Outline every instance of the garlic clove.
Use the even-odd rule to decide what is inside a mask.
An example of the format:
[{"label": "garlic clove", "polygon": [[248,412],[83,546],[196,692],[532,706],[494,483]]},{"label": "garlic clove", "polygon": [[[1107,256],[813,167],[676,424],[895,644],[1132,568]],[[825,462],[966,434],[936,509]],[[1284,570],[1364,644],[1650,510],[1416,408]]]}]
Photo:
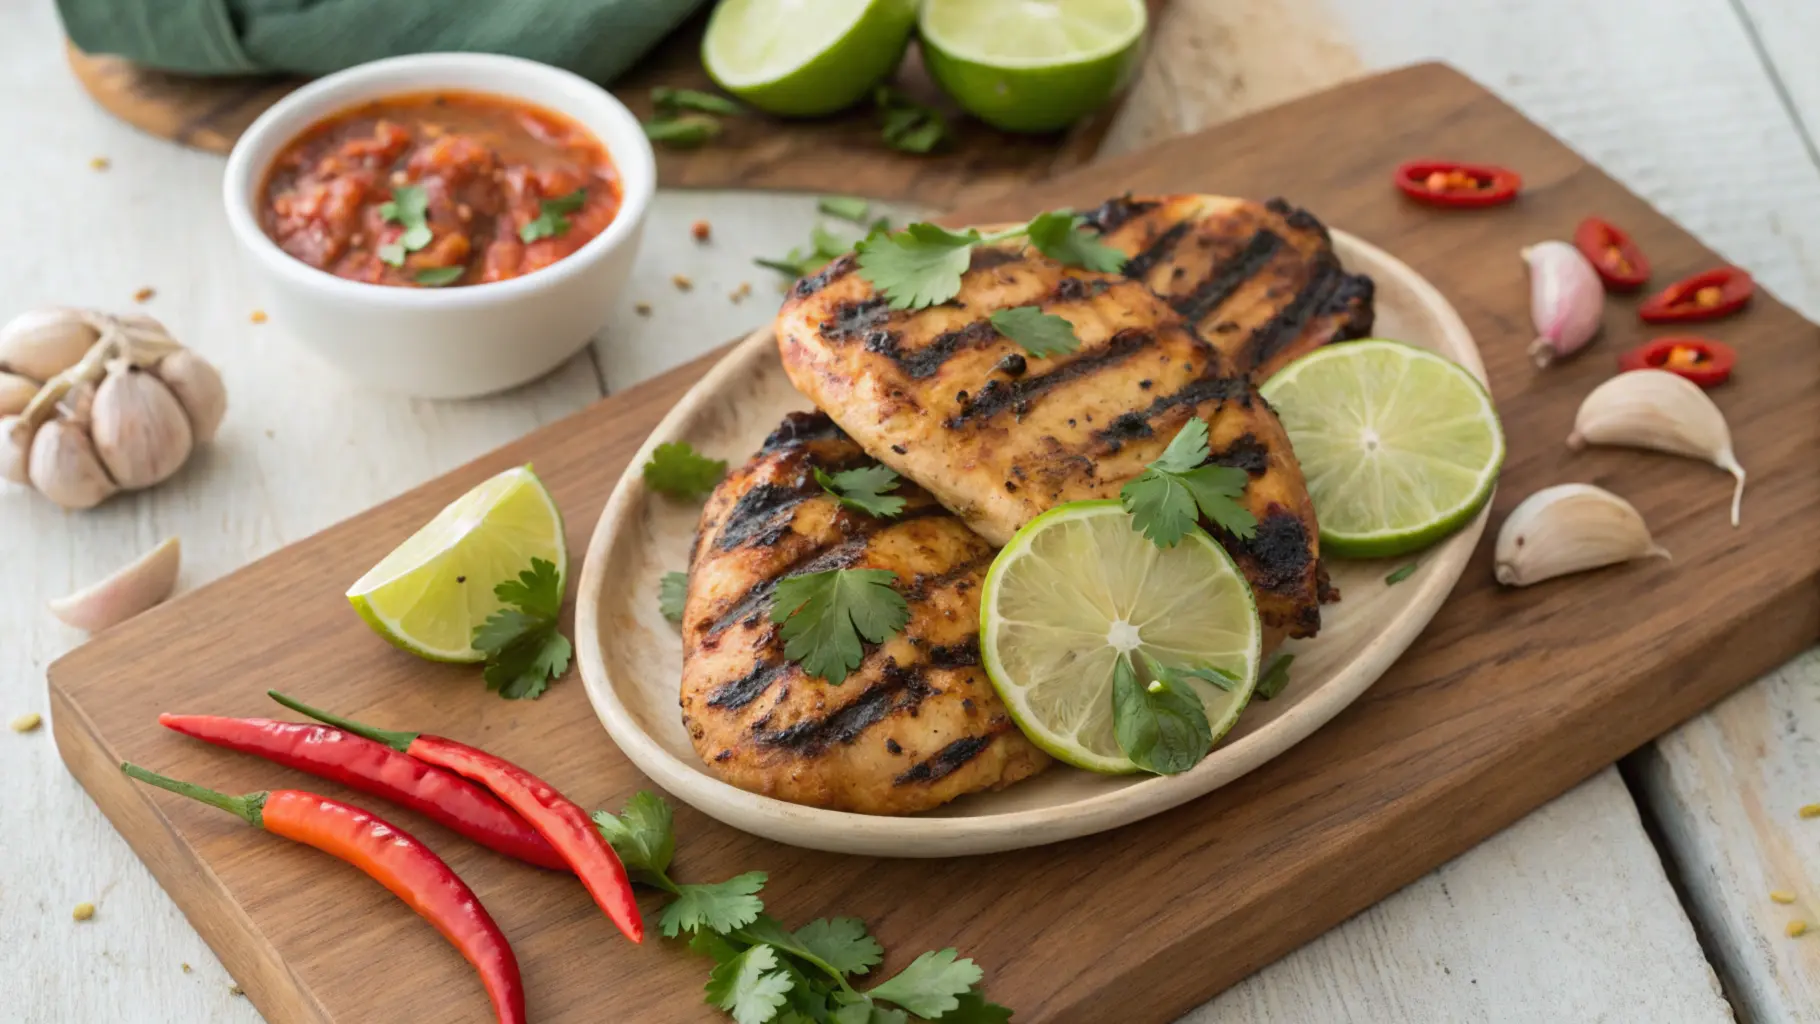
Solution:
[{"label": "garlic clove", "polygon": [[150,552],[104,579],[66,597],[50,602],[51,613],[67,625],[93,633],[122,622],[166,600],[174,592],[181,561],[181,547],[179,538],[171,537]]},{"label": "garlic clove", "polygon": [[188,458],[195,443],[188,416],[170,389],[157,377],[120,360],[109,365],[107,376],[98,387],[93,401],[91,433],[95,451],[115,482],[125,489],[142,489],[160,483],[176,472]]},{"label": "garlic clove", "polygon": [[104,468],[88,432],[80,426],[61,419],[53,419],[39,428],[32,440],[27,468],[30,484],[55,503],[67,509],[76,510],[91,508],[110,497],[120,489]]},{"label": "garlic clove", "polygon": [[1531,316],[1538,335],[1528,350],[1538,367],[1546,367],[1584,347],[1600,331],[1605,290],[1595,268],[1575,247],[1565,242],[1551,240],[1527,247],[1520,252],[1529,268],[1531,287]]},{"label": "garlic clove", "polygon": [[86,428],[91,425],[94,400],[98,389],[94,383],[84,380],[73,384],[56,403],[56,414],[67,421]]},{"label": "garlic clove", "polygon": [[22,313],[0,328],[0,369],[44,382],[77,363],[99,339],[100,334],[83,311],[67,308],[46,308]]},{"label": "garlic clove", "polygon": [[28,465],[34,430],[19,415],[0,417],[0,478],[15,484],[29,486]]},{"label": "garlic clove", "polygon": [[227,409],[227,394],[221,377],[212,365],[192,351],[184,349],[165,357],[154,367],[154,372],[171,390],[187,414],[196,444],[205,444],[213,440]]},{"label": "garlic clove", "polygon": [[38,381],[16,374],[0,371],[0,416],[11,416],[22,413],[40,388]]},{"label": "garlic clove", "polygon": [[1731,524],[1736,528],[1740,524],[1741,500],[1746,476],[1733,451],[1729,428],[1720,409],[1702,389],[1678,375],[1663,370],[1647,369],[1622,373],[1600,384],[1583,401],[1566,444],[1576,451],[1589,444],[1637,447],[1700,459],[1731,473],[1736,480],[1731,508]]},{"label": "garlic clove", "polygon": [[1642,517],[1633,506],[1613,493],[1592,485],[1575,483],[1548,487],[1529,496],[1510,513],[1500,529],[1495,550],[1494,571],[1499,584],[1523,587],[1559,576],[1646,557],[1671,558],[1668,552],[1654,542]]}]

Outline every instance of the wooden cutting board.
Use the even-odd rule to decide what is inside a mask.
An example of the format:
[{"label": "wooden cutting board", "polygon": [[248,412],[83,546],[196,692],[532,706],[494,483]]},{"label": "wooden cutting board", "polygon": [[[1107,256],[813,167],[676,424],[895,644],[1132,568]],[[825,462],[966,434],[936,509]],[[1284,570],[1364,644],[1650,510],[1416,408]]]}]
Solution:
[{"label": "wooden cutting board", "polygon": [[[967,219],[1001,219],[1126,191],[1204,190],[1262,197],[1281,193],[1406,260],[1442,288],[1477,335],[1511,449],[1492,522],[1538,487],[1574,479],[1602,484],[1634,501],[1674,556],[1512,592],[1492,584],[1488,538],[1429,630],[1372,690],[1320,732],[1255,773],[1194,803],[1120,831],[1034,850],[940,864],[815,854],[757,840],[679,807],[679,878],[711,881],[756,868],[769,872],[767,907],[791,925],[833,913],[863,916],[890,952],[889,971],[926,949],[954,945],[986,967],[989,993],[1029,1023],[1168,1020],[1457,854],[1820,638],[1820,330],[1763,294],[1745,315],[1709,326],[1742,354],[1736,379],[1717,393],[1751,477],[1741,530],[1726,525],[1730,477],[1689,459],[1609,450],[1571,454],[1563,444],[1580,397],[1612,372],[1615,353],[1648,337],[1629,297],[1608,302],[1605,337],[1579,359],[1539,372],[1523,354],[1531,335],[1520,245],[1569,234],[1580,217],[1596,212],[1631,230],[1667,280],[1720,262],[1712,252],[1490,94],[1446,67],[1428,64],[1356,83],[1039,186]],[[159,710],[269,715],[268,685],[383,726],[445,733],[521,761],[588,806],[616,808],[645,783],[609,742],[573,678],[536,703],[507,703],[484,692],[476,671],[421,662],[386,648],[343,604],[344,586],[447,501],[500,468],[532,460],[567,513],[572,550],[581,548],[626,458],[706,365],[695,363],[620,395],[105,634],[50,668],[55,733],[65,760],[272,1022],[485,1021],[486,1001],[468,966],[404,906],[346,866],[160,792],[130,785],[114,768],[123,758],[232,791],[304,785],[342,796],[335,787],[169,735],[154,723]],[[708,966],[672,941],[629,947],[572,881],[507,862],[389,805],[382,810],[445,854],[492,910],[520,953],[535,1020],[671,1022],[713,1020],[699,998]],[[1403,201],[1388,184],[1395,163],[1427,154],[1506,164],[1523,172],[1529,189],[1514,207],[1442,213]]]},{"label": "wooden cutting board", "polygon": [[[1082,165],[1092,158],[1117,112],[1117,102],[1062,134],[1034,136],[1003,133],[965,117],[931,81],[914,46],[893,83],[920,101],[943,109],[957,129],[957,141],[937,154],[919,155],[895,152],[881,142],[876,112],[868,104],[830,117],[805,121],[758,117],[726,120],[724,135],[713,144],[696,150],[657,147],[659,179],[662,186],[701,188],[729,187],[827,192],[916,201],[942,208],[980,200]],[[148,133],[212,152],[225,153],[258,115],[307,80],[299,77],[203,77],[172,74],[141,67],[119,57],[89,54],[69,45],[68,61],[78,82],[107,112]],[[715,90],[700,63],[700,48],[706,13],[691,18],[612,88],[642,119],[650,115],[649,89],[657,85]],[[1147,0],[1154,27],[1168,0]]]}]

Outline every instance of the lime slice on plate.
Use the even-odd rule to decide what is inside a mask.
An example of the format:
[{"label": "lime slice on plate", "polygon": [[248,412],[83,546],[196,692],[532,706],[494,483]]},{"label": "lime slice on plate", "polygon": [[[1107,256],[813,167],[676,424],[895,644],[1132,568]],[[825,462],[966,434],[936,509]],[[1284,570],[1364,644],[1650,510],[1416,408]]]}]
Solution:
[{"label": "lime slice on plate", "polygon": [[841,110],[868,96],[875,85],[893,72],[904,54],[916,15],[916,0],[723,0],[713,12],[703,40],[701,57],[710,76],[723,88],[763,111],[786,116],[817,116]]},{"label": "lime slice on plate", "polygon": [[1216,742],[1232,727],[1250,696],[1258,674],[1262,631],[1252,591],[1226,552],[1200,529],[1191,529],[1174,548],[1160,549],[1133,528],[1131,516],[1115,501],[1089,501],[1060,505],[1026,524],[992,562],[982,590],[982,660],[990,678],[1018,724],[1034,743],[1066,763],[1101,773],[1130,773],[1138,768],[1119,748],[1113,730],[1113,667],[1120,651],[1137,652],[1169,667],[1216,668],[1236,680],[1230,691],[1199,680],[1190,680],[1202,701]]},{"label": "lime slice on plate", "polygon": [[1468,523],[1492,496],[1506,445],[1488,392],[1469,372],[1439,355],[1399,342],[1371,339],[1324,347],[1286,366],[1260,388],[1286,427],[1315,506],[1323,552],[1342,557],[1390,557],[1428,547]]},{"label": "lime slice on plate", "polygon": [[566,578],[568,560],[561,512],[529,466],[508,470],[478,485],[449,506],[387,556],[349,589],[347,596],[356,611],[379,634],[394,645],[430,660],[477,663],[486,657],[470,645],[474,629],[502,606],[493,587],[530,568],[533,557],[554,563],[560,578]]},{"label": "lime slice on plate", "polygon": [[1147,14],[1144,0],[926,0],[918,23],[925,62],[936,81],[964,108],[987,123],[1008,131],[1041,132],[1060,130],[1103,105],[1131,79],[1139,64]]}]

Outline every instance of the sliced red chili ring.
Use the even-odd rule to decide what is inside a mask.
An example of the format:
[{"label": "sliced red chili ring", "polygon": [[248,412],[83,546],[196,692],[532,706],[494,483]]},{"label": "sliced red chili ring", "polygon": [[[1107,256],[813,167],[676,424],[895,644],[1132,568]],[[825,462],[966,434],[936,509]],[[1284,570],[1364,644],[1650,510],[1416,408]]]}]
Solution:
[{"label": "sliced red chili ring", "polygon": [[1677,336],[1657,339],[1627,351],[1619,356],[1621,370],[1661,369],[1678,375],[1703,388],[1711,388],[1728,381],[1736,362],[1735,350],[1724,343],[1694,336]]},{"label": "sliced red chili ring", "polygon": [[1644,321],[1652,323],[1688,322],[1710,320],[1735,312],[1747,304],[1754,292],[1754,283],[1749,273],[1737,267],[1723,267],[1690,276],[1674,283],[1642,303],[1638,312]]},{"label": "sliced red chili ring", "polygon": [[1574,244],[1591,263],[1609,290],[1626,291],[1636,289],[1646,282],[1650,274],[1650,262],[1626,232],[1598,217],[1588,217],[1581,222],[1573,236]]},{"label": "sliced red chili ring", "polygon": [[1482,207],[1507,203],[1514,199],[1521,187],[1521,176],[1503,167],[1433,160],[1414,160],[1398,166],[1394,179],[1396,186],[1413,199],[1434,205],[1454,207]]}]

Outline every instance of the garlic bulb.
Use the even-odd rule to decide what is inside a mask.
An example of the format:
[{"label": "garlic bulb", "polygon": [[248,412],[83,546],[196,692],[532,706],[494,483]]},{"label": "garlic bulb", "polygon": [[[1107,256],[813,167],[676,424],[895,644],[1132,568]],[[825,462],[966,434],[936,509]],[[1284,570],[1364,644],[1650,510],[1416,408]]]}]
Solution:
[{"label": "garlic bulb", "polygon": [[1563,575],[1646,557],[1670,558],[1669,553],[1654,542],[1644,521],[1635,508],[1617,495],[1592,485],[1575,483],[1548,487],[1529,496],[1512,511],[1500,529],[1495,552],[1494,574],[1501,584],[1521,587]]},{"label": "garlic bulb", "polygon": [[1583,348],[1600,330],[1603,310],[1604,287],[1591,263],[1572,245],[1559,241],[1546,241],[1523,249],[1521,254],[1529,268],[1531,283],[1531,316],[1538,335],[1528,351],[1539,367],[1544,367]]},{"label": "garlic bulb", "polygon": [[68,509],[89,508],[120,490],[150,487],[174,475],[197,445],[214,438],[228,404],[221,378],[211,365],[176,341],[162,324],[147,315],[116,316],[80,310],[48,309],[22,314],[0,330],[0,478],[26,483]]},{"label": "garlic bulb", "polygon": [[90,432],[99,458],[115,482],[125,489],[142,489],[160,483],[181,468],[193,449],[194,439],[187,413],[169,388],[155,376],[119,359],[113,362],[94,396]]},{"label": "garlic bulb", "polygon": [[22,313],[0,328],[0,369],[40,381],[45,381],[76,364],[100,338],[100,332],[83,311],[64,308],[48,308]]},{"label": "garlic bulb", "polygon": [[62,419],[53,419],[38,428],[32,442],[28,464],[28,478],[33,487],[65,509],[78,510],[92,508],[117,492],[119,488],[103,467],[88,433],[81,426]]},{"label": "garlic bulb", "polygon": [[219,374],[214,367],[186,348],[167,356],[156,365],[154,371],[175,396],[187,414],[196,444],[204,444],[212,441],[226,412],[227,398],[225,387]]},{"label": "garlic bulb", "polygon": [[66,597],[50,602],[50,610],[58,619],[71,626],[93,633],[124,621],[164,601],[174,592],[181,561],[181,546],[178,538],[172,537],[139,559],[102,580]]},{"label": "garlic bulb", "polygon": [[1728,426],[1721,412],[1704,391],[1682,377],[1664,370],[1648,369],[1621,373],[1595,388],[1582,403],[1567,443],[1575,451],[1589,444],[1638,447],[1701,459],[1731,473],[1737,479],[1731,507],[1731,525],[1738,527],[1746,473],[1734,455]]}]

